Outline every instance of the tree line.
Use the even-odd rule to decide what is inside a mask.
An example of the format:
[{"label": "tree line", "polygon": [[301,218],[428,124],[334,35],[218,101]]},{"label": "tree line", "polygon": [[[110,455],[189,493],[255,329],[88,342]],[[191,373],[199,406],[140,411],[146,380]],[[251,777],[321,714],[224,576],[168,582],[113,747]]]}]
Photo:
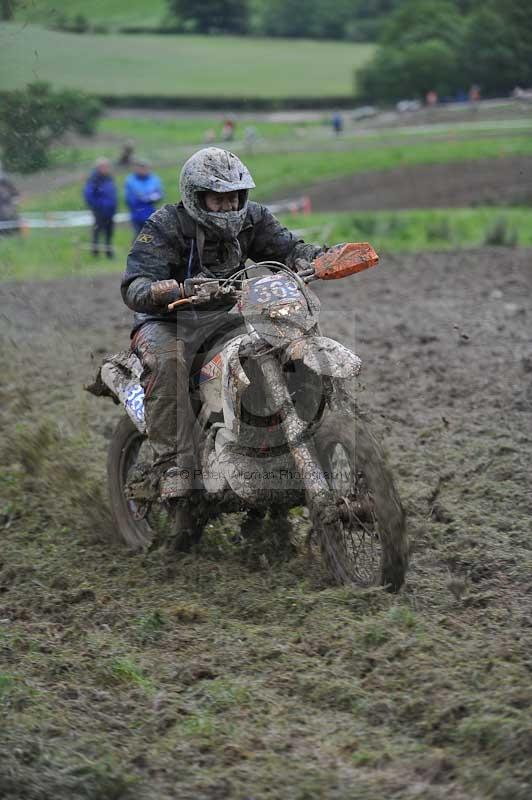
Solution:
[{"label": "tree line", "polygon": [[[160,33],[171,32],[179,33],[251,35],[255,36],[301,38],[333,39],[357,41],[373,41],[378,37],[384,17],[401,4],[400,0],[298,0],[166,0],[167,15],[156,30]],[[91,19],[89,3],[82,13],[70,14],[67,3],[53,10],[52,27],[77,33],[94,32],[106,33],[107,27],[101,24],[94,25]],[[0,19],[8,20],[13,18],[16,8],[23,8],[25,0],[0,0]],[[123,30],[137,32],[137,28],[124,28]],[[149,32],[149,28],[138,28],[138,32],[142,31]]]},{"label": "tree line", "polygon": [[375,41],[379,44],[375,57],[357,78],[366,99],[374,101],[393,101],[406,96],[424,97],[432,89],[442,98],[463,95],[474,83],[486,94],[495,95],[510,92],[515,86],[527,87],[532,85],[532,15],[529,0],[382,0],[281,0],[167,0],[170,17],[181,31],[190,33],[256,35],[273,37],[341,39],[355,41]]},{"label": "tree line", "polygon": [[203,34],[232,34],[274,37],[332,39],[359,41],[373,40],[377,37],[384,17],[401,4],[401,0],[336,0],[332,3],[328,0],[223,0],[168,0],[169,19],[184,32]]},{"label": "tree line", "polygon": [[436,91],[440,97],[453,97],[475,84],[487,95],[506,94],[517,86],[526,87],[532,85],[532,17],[529,0],[442,0],[403,0],[390,16],[383,29],[379,41],[380,45],[372,62],[357,76],[364,94],[377,100],[389,101],[408,96],[423,96],[430,91]]},{"label": "tree line", "polygon": [[[461,96],[475,83],[485,95],[506,94],[517,86],[527,88],[532,86],[532,17],[529,0],[380,0],[282,0],[167,0],[167,19],[160,30],[213,35],[224,34],[298,38],[337,39],[356,41],[376,41],[378,45],[374,58],[357,76],[357,82],[366,100],[388,102],[407,97],[422,97],[434,90],[441,98]],[[0,16],[9,19],[20,0],[0,0]],[[87,21],[79,31],[89,29]]]},{"label": "tree line", "polygon": [[98,120],[103,110],[101,103],[95,98],[82,92],[68,89],[55,91],[46,82],[35,82],[28,85],[25,89],[0,92],[0,148],[3,164],[7,169],[24,173],[34,172],[49,165],[49,152],[51,145],[68,131],[72,131],[89,136],[95,133]]}]

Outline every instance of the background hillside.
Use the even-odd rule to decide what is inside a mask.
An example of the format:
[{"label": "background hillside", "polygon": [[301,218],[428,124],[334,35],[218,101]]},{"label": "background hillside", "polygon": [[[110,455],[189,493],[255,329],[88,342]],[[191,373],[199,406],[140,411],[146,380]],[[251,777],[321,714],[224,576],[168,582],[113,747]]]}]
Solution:
[{"label": "background hillside", "polygon": [[337,42],[293,41],[236,37],[128,35],[80,35],[11,23],[4,26],[0,38],[0,90],[18,88],[35,79],[49,81],[57,87],[77,88],[99,95],[145,95],[202,97],[258,97],[262,98],[348,96],[354,92],[354,70],[366,62],[373,52],[373,45]]},{"label": "background hillside", "polygon": [[95,27],[113,30],[137,28],[166,30],[171,27],[175,32],[198,33],[242,33],[254,36],[335,39],[354,41],[370,41],[377,38],[387,15],[400,4],[400,0],[337,0],[332,4],[326,0],[225,0],[224,4],[215,0],[157,0],[149,4],[136,0],[131,3],[116,0],[106,3],[102,0],[83,3],[79,0],[62,4],[49,0],[7,0],[13,7],[16,20],[66,28],[75,27],[81,30]]},{"label": "background hillside", "polygon": [[87,2],[80,0],[71,0],[67,3],[61,4],[51,0],[23,0],[15,10],[15,20],[20,21],[38,23],[44,25],[52,25],[67,19],[73,20],[77,15],[83,15],[91,26],[107,26],[112,29],[131,26],[156,27],[160,25],[166,13],[167,7],[166,0],[152,0],[148,4],[143,0],[91,0]]}]

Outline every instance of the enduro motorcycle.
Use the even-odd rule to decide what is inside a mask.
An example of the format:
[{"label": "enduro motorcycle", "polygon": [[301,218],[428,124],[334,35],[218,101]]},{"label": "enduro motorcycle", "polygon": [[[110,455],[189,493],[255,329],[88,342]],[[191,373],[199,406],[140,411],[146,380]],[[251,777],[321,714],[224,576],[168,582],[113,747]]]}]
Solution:
[{"label": "enduro motorcycle", "polygon": [[[380,448],[355,404],[354,390],[362,361],[342,344],[321,335],[319,327],[319,301],[308,285],[317,280],[341,279],[377,264],[378,256],[368,243],[353,243],[332,247],[297,274],[278,262],[262,262],[221,280],[201,276],[189,278],[179,287],[181,296],[169,309],[180,305],[201,306],[224,299],[243,322],[243,329],[228,340],[199,355],[191,371],[190,400],[195,413],[197,465],[192,499],[175,499],[170,481],[155,480],[144,417],[144,391],[140,382],[141,364],[131,351],[106,358],[89,392],[109,395],[126,410],[112,437],[108,457],[108,481],[111,507],[118,537],[133,549],[146,549],[168,523],[179,534],[180,512],[186,505],[194,520],[194,541],[198,541],[206,522],[224,512],[246,511],[248,515],[285,514],[295,506],[307,506],[314,536],[333,582],[366,586],[380,584],[395,592],[402,586],[407,568],[408,551],[404,512],[391,475]],[[182,541],[183,550],[192,542]]]}]

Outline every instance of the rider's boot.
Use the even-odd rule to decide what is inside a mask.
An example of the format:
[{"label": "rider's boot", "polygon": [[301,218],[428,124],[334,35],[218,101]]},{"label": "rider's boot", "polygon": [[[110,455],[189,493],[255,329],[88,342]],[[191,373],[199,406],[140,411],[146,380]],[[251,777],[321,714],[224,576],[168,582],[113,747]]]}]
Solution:
[{"label": "rider's boot", "polygon": [[247,542],[253,539],[260,538],[263,528],[266,512],[264,509],[248,509],[245,518],[241,523],[239,534],[234,537],[234,543]]},{"label": "rider's boot", "polygon": [[242,522],[239,536],[235,538],[235,543],[241,544],[244,557],[248,563],[261,562],[264,558],[268,562],[284,561],[296,555],[297,550],[292,540],[292,526],[284,511],[279,512],[272,508],[267,515],[264,510],[252,509],[247,512],[246,519]]},{"label": "rider's boot", "polygon": [[162,475],[159,483],[160,495],[163,500],[168,500],[174,498],[184,498],[189,497],[193,489],[194,469],[188,466],[176,465],[166,469]]},{"label": "rider's boot", "polygon": [[182,552],[187,552],[198,542],[201,536],[201,526],[192,511],[190,499],[182,498],[170,501],[173,520],[173,532],[166,540],[166,549],[169,553]]},{"label": "rider's boot", "polygon": [[271,544],[275,551],[276,555],[284,560],[292,557],[296,555],[297,549],[292,538],[293,534],[293,528],[291,523],[287,516],[286,511],[277,512],[273,509],[270,513],[269,524],[269,535]]},{"label": "rider's boot", "polygon": [[194,487],[194,468],[178,463],[164,470],[159,483],[159,490],[161,499],[169,503],[173,519],[173,532],[166,541],[166,547],[169,552],[179,552],[188,551],[199,539],[201,535],[201,529],[194,515],[190,497]]}]

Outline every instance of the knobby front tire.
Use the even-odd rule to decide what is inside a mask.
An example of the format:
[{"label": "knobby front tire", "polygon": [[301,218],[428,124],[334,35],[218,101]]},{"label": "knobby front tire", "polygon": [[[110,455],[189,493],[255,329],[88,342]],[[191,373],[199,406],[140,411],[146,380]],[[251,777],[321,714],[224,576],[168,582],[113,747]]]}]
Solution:
[{"label": "knobby front tire", "polygon": [[398,591],[403,584],[408,564],[408,547],[405,516],[393,479],[380,446],[364,422],[358,418],[341,412],[334,412],[326,418],[315,434],[315,446],[320,465],[325,474],[337,513],[319,526],[318,534],[323,557],[334,583],[363,586],[382,585],[391,591]]}]

